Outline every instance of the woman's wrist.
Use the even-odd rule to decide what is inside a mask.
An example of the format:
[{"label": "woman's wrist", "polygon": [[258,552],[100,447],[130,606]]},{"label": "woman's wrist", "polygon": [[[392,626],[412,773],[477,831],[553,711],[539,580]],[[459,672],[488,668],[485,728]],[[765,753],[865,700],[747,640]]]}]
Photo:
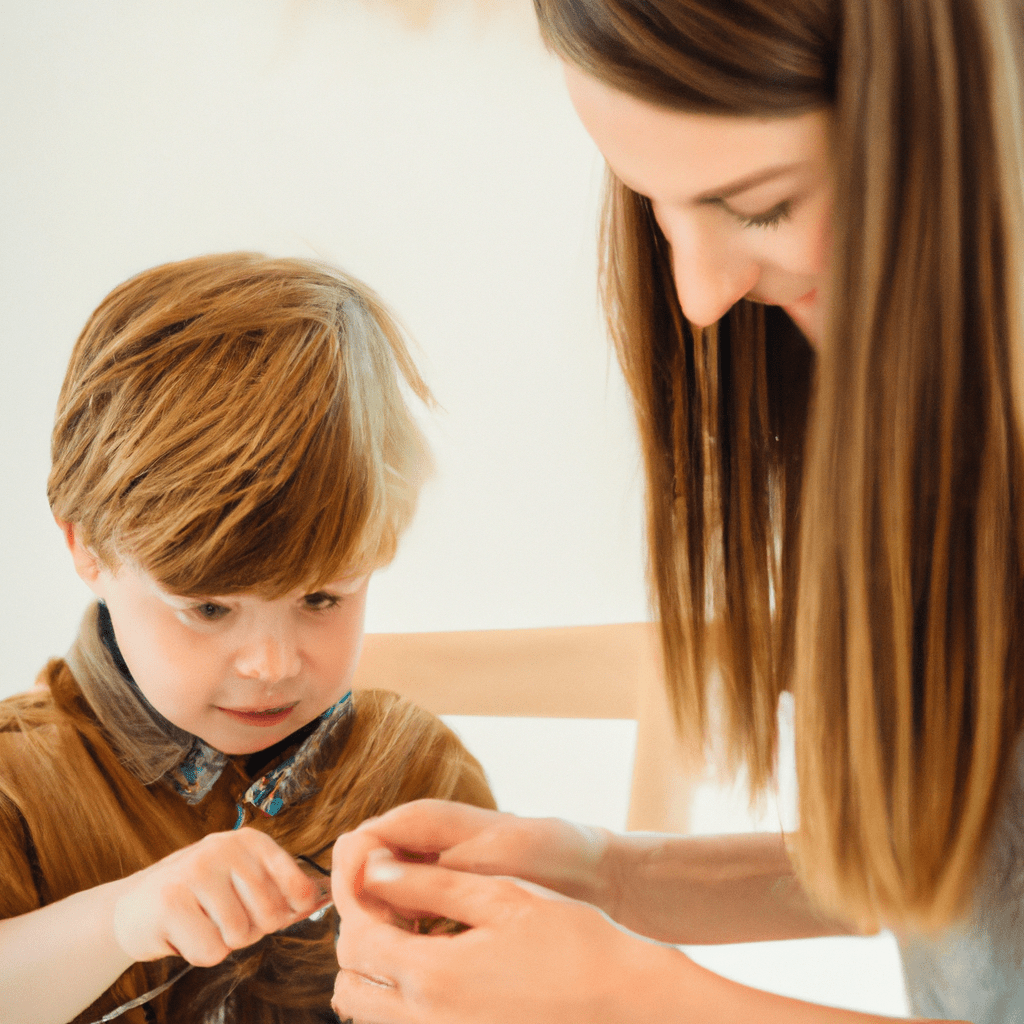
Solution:
[{"label": "woman's wrist", "polygon": [[639,935],[649,935],[644,928],[644,915],[638,893],[646,895],[648,882],[644,874],[652,849],[659,849],[658,843],[664,838],[642,833],[620,833],[604,830],[604,839],[599,857],[594,868],[594,889],[596,898],[591,901],[615,921]]},{"label": "woman's wrist", "polygon": [[569,850],[568,860],[569,866],[565,883],[556,887],[564,894],[595,906],[614,919],[613,911],[617,903],[616,890],[617,869],[616,864],[616,834],[607,829],[595,826],[588,826],[566,821],[558,821],[559,828],[572,830],[567,836],[563,831],[562,841]]},{"label": "woman's wrist", "polygon": [[638,1024],[651,1021],[694,1021],[694,1011],[702,1005],[702,977],[698,966],[679,949],[642,938],[634,933],[628,933],[629,953],[617,958],[622,970],[614,988],[614,1004],[601,1019],[623,1024]]}]

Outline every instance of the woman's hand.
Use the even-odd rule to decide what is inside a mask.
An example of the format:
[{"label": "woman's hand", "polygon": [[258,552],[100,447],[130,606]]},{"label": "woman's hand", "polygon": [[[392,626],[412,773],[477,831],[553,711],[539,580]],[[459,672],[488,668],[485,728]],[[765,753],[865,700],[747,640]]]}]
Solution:
[{"label": "woman's hand", "polygon": [[[381,1024],[480,1024],[529,1021],[533,1024],[606,1024],[637,1019],[638,986],[650,982],[651,972],[666,974],[661,958],[678,952],[653,946],[615,926],[595,908],[524,881],[470,874],[434,864],[401,862],[387,849],[379,846],[372,826],[344,835],[335,845],[332,881],[335,902],[342,921],[338,946],[339,972],[332,1005],[341,1017]],[[395,925],[396,921],[436,916],[451,918],[471,926],[458,935],[415,935]]]},{"label": "woman's hand", "polygon": [[305,918],[328,900],[288,853],[266,835],[248,827],[237,831],[214,833],[121,881],[125,892],[117,898],[114,908],[114,932],[118,944],[134,961],[147,961],[177,954],[196,966],[212,966],[222,961],[232,950],[249,946],[262,937]]},{"label": "woman's hand", "polygon": [[390,848],[399,858],[433,862],[443,867],[476,874],[511,876],[529,881],[569,897],[594,904],[614,916],[612,903],[612,875],[608,855],[612,834],[603,829],[570,823],[556,818],[532,819],[443,800],[426,799],[405,804],[360,825],[356,832],[373,834],[376,845]]}]

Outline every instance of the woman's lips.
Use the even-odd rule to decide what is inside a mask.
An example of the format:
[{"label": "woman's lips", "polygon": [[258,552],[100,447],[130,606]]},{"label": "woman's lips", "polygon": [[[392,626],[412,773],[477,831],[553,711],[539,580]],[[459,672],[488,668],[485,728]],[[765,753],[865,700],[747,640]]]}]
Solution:
[{"label": "woman's lips", "polygon": [[812,313],[812,305],[817,295],[817,289],[812,289],[811,291],[782,307],[802,330],[806,328],[807,319]]},{"label": "woman's lips", "polygon": [[765,297],[755,294],[749,294],[745,296],[746,299],[761,304],[778,306],[787,310],[792,308],[809,302],[816,298],[817,289],[815,288],[799,297],[790,301],[781,302],[777,299],[773,298]]},{"label": "woman's lips", "polygon": [[816,295],[816,289],[812,289],[811,291],[793,301],[789,306],[795,306],[804,304],[814,299]]},{"label": "woman's lips", "polygon": [[295,708],[298,702],[265,710],[253,709],[242,709],[218,708],[218,709],[239,721],[259,727],[267,727],[275,725],[285,720]]}]

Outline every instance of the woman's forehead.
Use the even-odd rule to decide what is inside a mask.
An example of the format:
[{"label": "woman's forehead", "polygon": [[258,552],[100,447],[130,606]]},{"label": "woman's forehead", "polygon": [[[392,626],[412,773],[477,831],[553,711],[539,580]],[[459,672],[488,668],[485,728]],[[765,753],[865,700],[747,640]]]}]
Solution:
[{"label": "woman's forehead", "polygon": [[648,102],[609,86],[569,64],[565,64],[565,75],[570,95],[582,122],[615,173],[629,188],[664,203],[680,205],[721,197],[755,178],[759,183],[744,190],[752,192],[784,178],[824,173],[827,166],[829,112],[823,109],[778,118],[748,117],[672,110]]}]

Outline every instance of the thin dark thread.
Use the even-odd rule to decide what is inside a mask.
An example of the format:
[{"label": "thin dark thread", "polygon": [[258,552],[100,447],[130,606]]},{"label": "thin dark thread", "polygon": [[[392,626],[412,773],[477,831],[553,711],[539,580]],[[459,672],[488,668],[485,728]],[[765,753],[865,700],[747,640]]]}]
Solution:
[{"label": "thin dark thread", "polygon": [[305,855],[297,855],[296,859],[301,861],[309,865],[322,875],[330,877],[331,871],[328,869],[322,867],[309,857]]}]

